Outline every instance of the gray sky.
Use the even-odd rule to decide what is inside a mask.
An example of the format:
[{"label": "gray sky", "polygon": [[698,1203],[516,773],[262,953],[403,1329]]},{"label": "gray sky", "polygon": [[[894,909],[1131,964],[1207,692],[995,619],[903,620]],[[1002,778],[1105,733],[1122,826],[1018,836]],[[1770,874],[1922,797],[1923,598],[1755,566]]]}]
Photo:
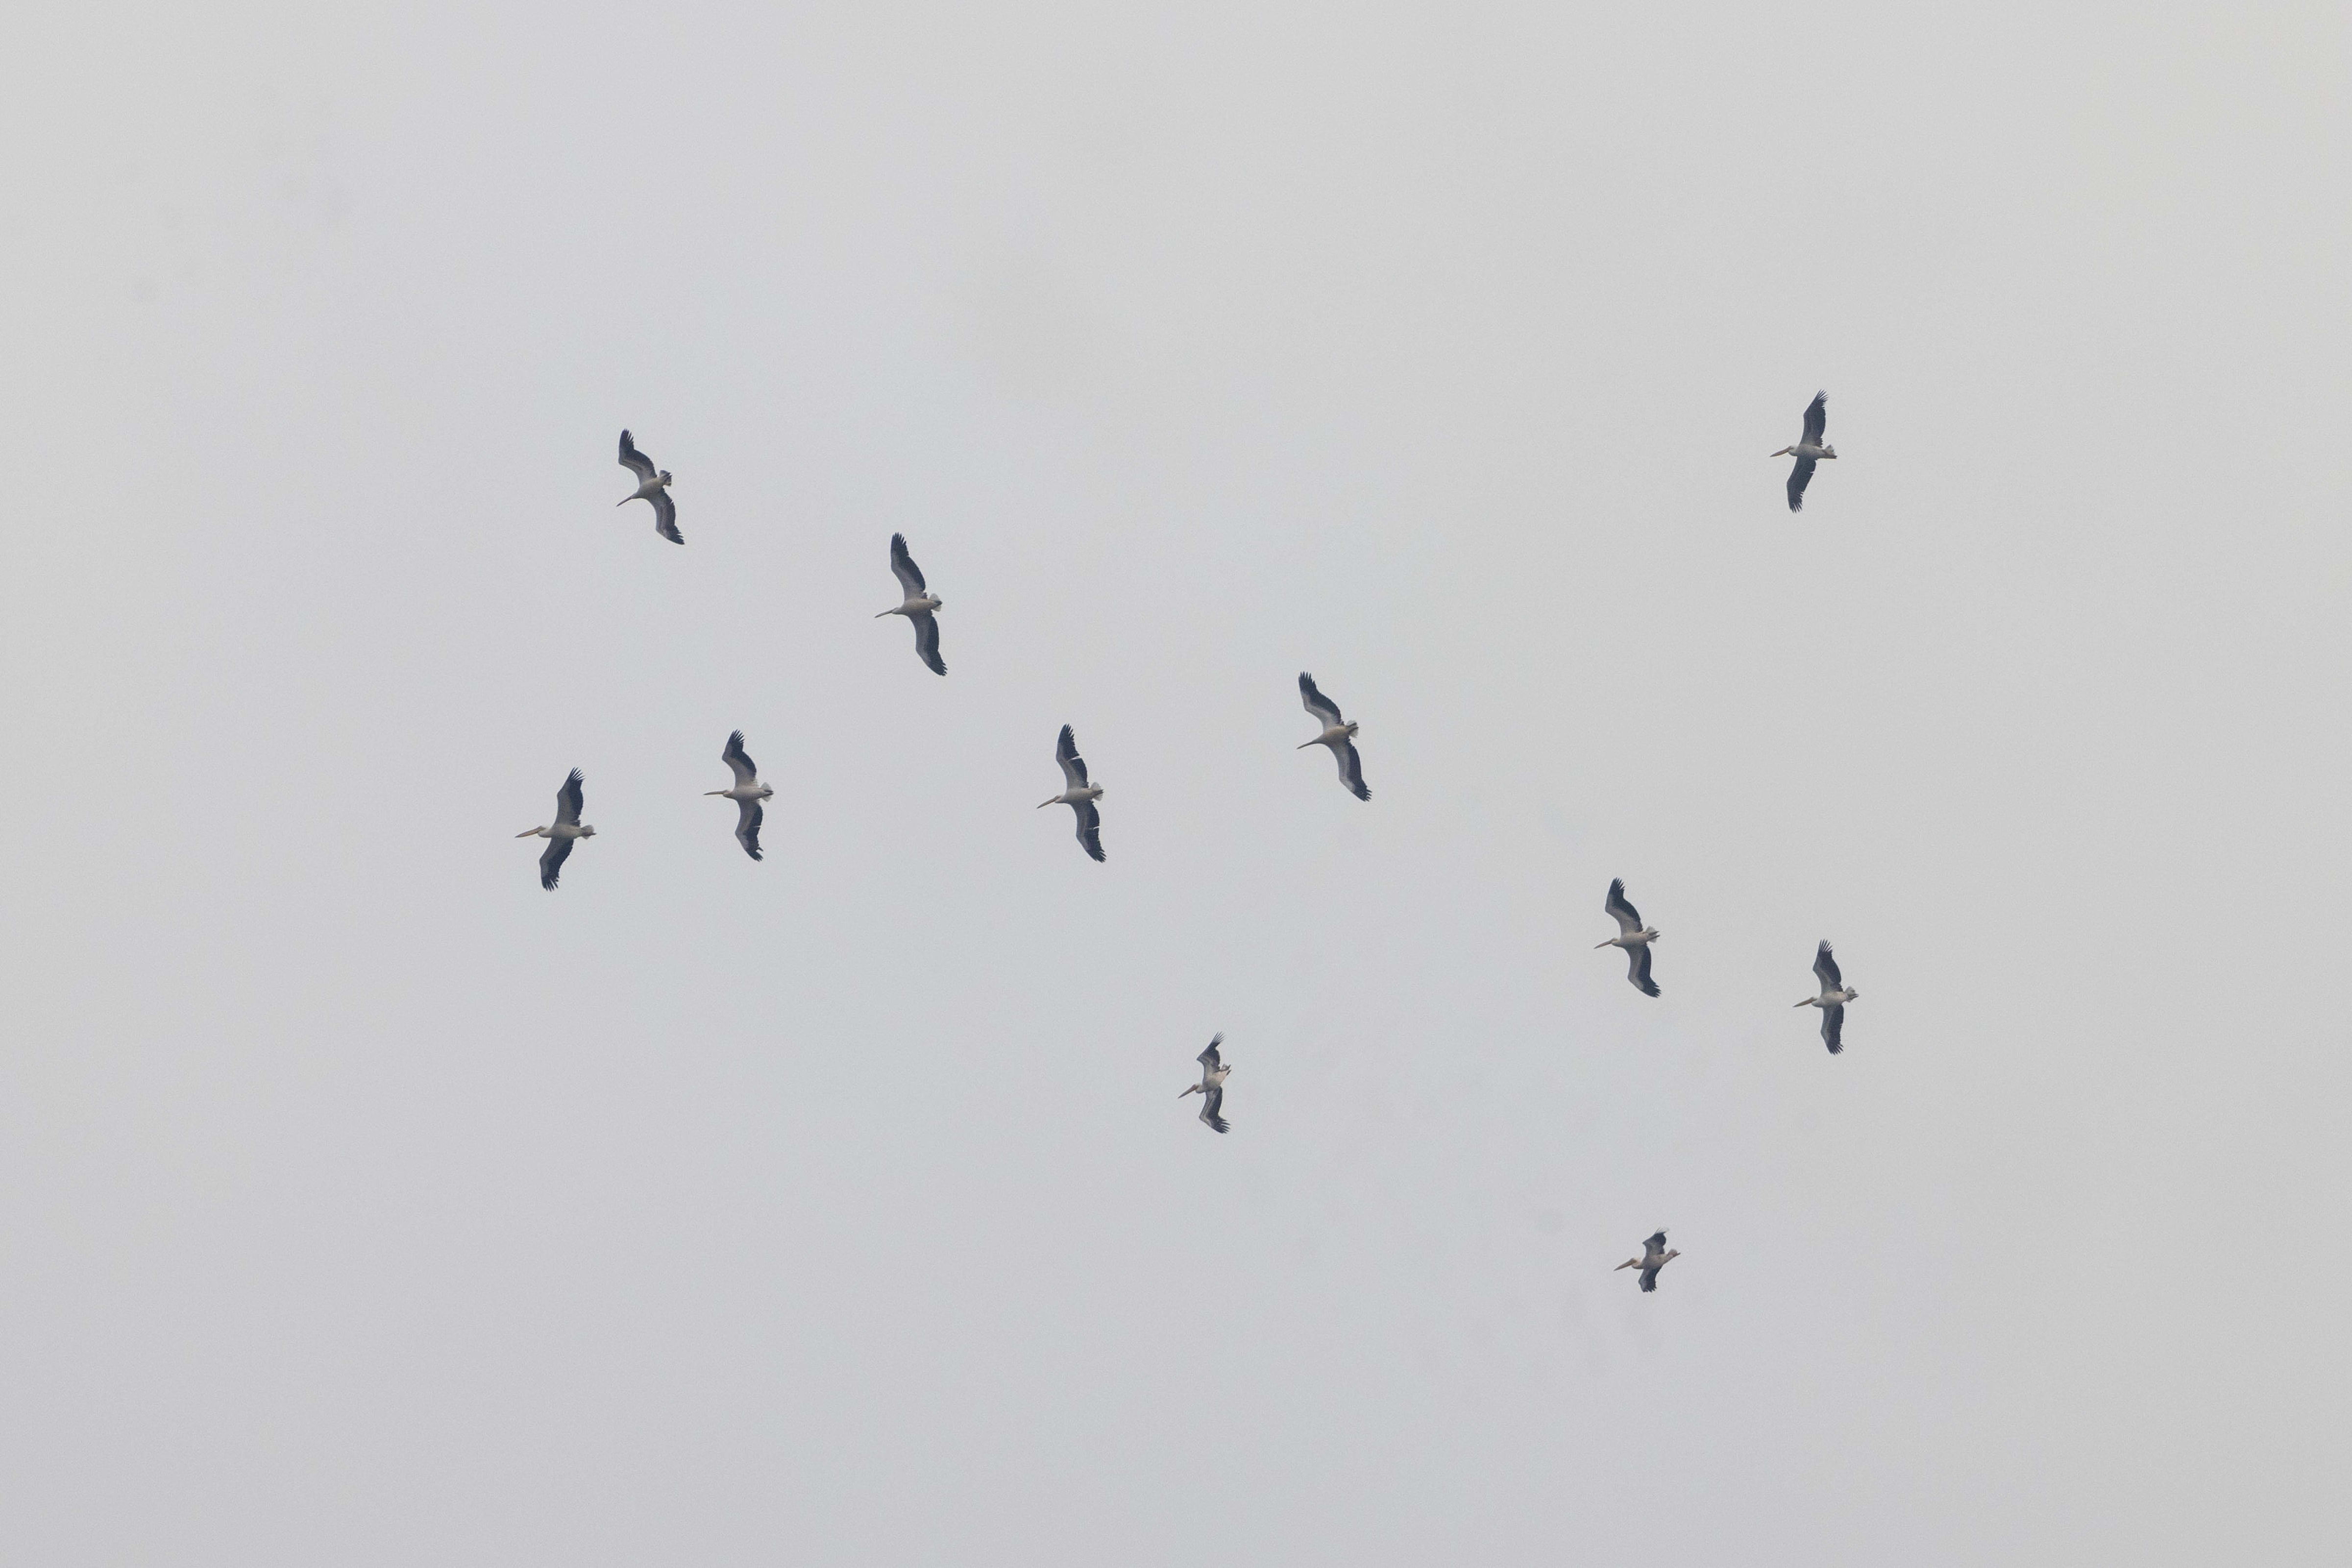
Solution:
[{"label": "gray sky", "polygon": [[[0,1438],[13,1557],[47,1565],[842,1563],[2322,1562],[2347,1525],[2347,25],[2341,6],[1301,7],[35,6],[12,26],[0,223],[13,526],[0,536],[7,1043],[0,1060]],[[551,897],[518,841],[577,765],[597,827]],[[1042,800],[1065,721],[1108,786],[1101,867]],[[886,560],[900,528],[944,598],[944,682],[916,664]],[[1361,722],[1370,805],[1343,795],[1296,698],[1302,667]],[[718,751],[739,725],[772,784],[762,865],[738,852]],[[1614,874],[1663,931],[1655,1003],[1629,989],[1600,902]],[[1863,990],[1834,1061],[1795,1002],[1824,936]],[[612,453],[624,423],[674,474],[686,549],[659,542]],[[1791,518],[1776,459],[1820,386],[1840,452]],[[1217,1029],[1235,1066],[1222,1140],[1176,1098]],[[1609,1269],[1664,1225],[1685,1253],[1647,1298]]]}]

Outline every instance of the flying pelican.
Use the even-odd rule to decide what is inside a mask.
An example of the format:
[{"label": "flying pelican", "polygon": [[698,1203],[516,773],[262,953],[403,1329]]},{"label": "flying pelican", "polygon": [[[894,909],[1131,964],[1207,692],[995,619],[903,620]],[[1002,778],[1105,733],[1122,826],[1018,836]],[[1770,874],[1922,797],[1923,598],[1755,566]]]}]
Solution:
[{"label": "flying pelican", "polygon": [[1651,944],[1661,936],[1660,931],[1644,926],[1637,912],[1625,897],[1622,879],[1614,879],[1610,885],[1604,907],[1620,926],[1620,935],[1596,946],[1596,949],[1614,945],[1625,948],[1629,960],[1629,981],[1642,993],[1654,998],[1661,993],[1651,977]]},{"label": "flying pelican", "polygon": [[1311,674],[1302,672],[1298,682],[1304,707],[1323,725],[1322,734],[1296,748],[1302,749],[1318,744],[1328,747],[1336,757],[1341,783],[1360,800],[1368,801],[1371,794],[1362,777],[1360,759],[1352,740],[1360,727],[1355,723],[1343,721],[1339,706],[1319,692]]},{"label": "flying pelican", "polygon": [[740,730],[730,733],[722,758],[732,771],[735,782],[730,789],[705,793],[730,799],[739,803],[739,822],[735,835],[751,860],[758,861],[763,859],[758,838],[763,818],[762,801],[775,792],[758,779],[756,766],[745,751],[743,735]]},{"label": "flying pelican", "polygon": [[1678,1249],[1670,1249],[1665,1247],[1666,1232],[1663,1228],[1645,1240],[1643,1256],[1629,1260],[1616,1268],[1621,1270],[1627,1268],[1640,1268],[1640,1289],[1646,1293],[1656,1290],[1656,1276],[1665,1264],[1679,1254]]},{"label": "flying pelican", "polygon": [[1072,727],[1066,724],[1061,730],[1055,755],[1066,779],[1066,790],[1041,803],[1039,809],[1059,803],[1069,805],[1075,810],[1077,840],[1095,861],[1103,862],[1106,858],[1100,842],[1098,811],[1094,802],[1105,792],[1103,788],[1089,783],[1086,763],[1076,749]]},{"label": "flying pelican", "polygon": [[656,514],[657,533],[672,542],[683,545],[683,538],[677,526],[675,507],[667,490],[672,476],[666,470],[656,472],[654,463],[636,449],[629,431],[622,431],[619,444],[619,463],[637,476],[640,482],[637,488],[619,505],[625,506],[630,501],[642,498],[650,501]]},{"label": "flying pelican", "polygon": [[1822,1036],[1831,1054],[1842,1053],[1842,1030],[1844,1004],[1858,998],[1859,989],[1844,986],[1830,942],[1824,940],[1820,943],[1813,967],[1821,986],[1821,994],[1794,1005],[1798,1007],[1812,1006],[1822,1009]]},{"label": "flying pelican", "polygon": [[918,655],[933,672],[943,676],[947,672],[939,650],[939,630],[933,612],[942,607],[943,600],[927,591],[924,575],[910,559],[903,535],[894,533],[891,539],[892,570],[903,587],[905,597],[901,605],[877,614],[876,619],[893,614],[906,615],[915,627]]},{"label": "flying pelican", "polygon": [[517,837],[544,837],[551,841],[540,860],[541,888],[551,891],[557,886],[560,869],[571,852],[576,839],[595,835],[596,829],[579,822],[583,805],[583,775],[576,768],[571,771],[557,796],[558,810],[554,825],[530,829]]},{"label": "flying pelican", "polygon": [[1219,1031],[1197,1059],[1202,1069],[1202,1082],[1189,1087],[1180,1094],[1180,1099],[1196,1092],[1203,1094],[1204,1102],[1199,1119],[1216,1133],[1229,1133],[1229,1124],[1221,1115],[1223,1086],[1232,1069],[1222,1062],[1220,1051],[1223,1036]]},{"label": "flying pelican", "polygon": [[1784,448],[1771,455],[1793,455],[1796,460],[1786,485],[1790,509],[1793,512],[1801,510],[1803,494],[1812,476],[1818,459],[1836,459],[1834,448],[1822,443],[1826,413],[1826,392],[1820,392],[1805,410],[1802,436],[1799,444]]}]

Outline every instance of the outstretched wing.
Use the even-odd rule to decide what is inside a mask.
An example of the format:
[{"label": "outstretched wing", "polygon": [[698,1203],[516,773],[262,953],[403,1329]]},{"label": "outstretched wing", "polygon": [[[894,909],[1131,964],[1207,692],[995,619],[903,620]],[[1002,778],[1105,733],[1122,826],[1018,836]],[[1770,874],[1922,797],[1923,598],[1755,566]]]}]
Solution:
[{"label": "outstretched wing", "polygon": [[1065,725],[1060,731],[1055,755],[1069,788],[1075,789],[1086,787],[1088,782],[1087,767],[1076,746],[1072,726]]},{"label": "outstretched wing", "polygon": [[1652,1292],[1655,1291],[1659,1265],[1650,1265],[1642,1270],[1639,1277],[1641,1290],[1645,1292]]},{"label": "outstretched wing", "polygon": [[1802,444],[1810,445],[1821,444],[1825,430],[1826,408],[1826,392],[1819,392],[1804,412]]},{"label": "outstretched wing", "polygon": [[1646,1255],[1653,1256],[1662,1254],[1666,1245],[1666,1232],[1662,1229],[1645,1240],[1644,1244]]},{"label": "outstretched wing", "polygon": [[908,618],[914,622],[917,650],[921,662],[937,674],[943,676],[947,672],[940,649],[940,633],[935,616],[925,611],[912,614]]},{"label": "outstretched wing", "polygon": [[926,582],[923,574],[910,558],[903,534],[893,534],[891,540],[891,569],[901,584],[905,597],[910,599],[921,596],[926,591]]},{"label": "outstretched wing", "polygon": [[749,788],[757,782],[757,768],[745,749],[743,733],[738,730],[730,733],[722,758],[732,772],[737,788]]},{"label": "outstretched wing", "polygon": [[1219,1134],[1229,1133],[1229,1124],[1221,1114],[1223,1090],[1222,1085],[1207,1089],[1204,1094],[1204,1102],[1199,1119]]},{"label": "outstretched wing", "polygon": [[1843,988],[1842,974],[1832,954],[1832,945],[1826,940],[1822,940],[1819,945],[1812,968],[1824,992]]},{"label": "outstretched wing", "polygon": [[1071,802],[1076,818],[1076,837],[1092,859],[1101,862],[1106,859],[1099,838],[1099,816],[1094,800]]},{"label": "outstretched wing", "polygon": [[1359,800],[1369,801],[1371,793],[1363,779],[1360,758],[1352,740],[1342,740],[1334,748],[1341,781]]},{"label": "outstretched wing", "polygon": [[1612,879],[1604,905],[1605,912],[1612,915],[1621,928],[1621,935],[1629,935],[1643,928],[1641,918],[1625,896],[1622,879]]},{"label": "outstretched wing", "polygon": [[1799,456],[1795,461],[1787,482],[1788,507],[1794,513],[1801,510],[1803,496],[1816,467],[1816,460],[1809,456]]},{"label": "outstretched wing", "polygon": [[1209,1045],[1196,1059],[1208,1071],[1214,1071],[1221,1064],[1221,1046],[1223,1038],[1221,1030],[1213,1039]]},{"label": "outstretched wing", "polygon": [[1840,1003],[1822,1007],[1822,1035],[1829,1052],[1832,1055],[1842,1053],[1842,1030],[1844,1008]]},{"label": "outstretched wing", "polygon": [[655,477],[656,471],[656,465],[635,446],[630,431],[625,429],[620,434],[618,451],[618,462],[636,475],[641,484]]},{"label": "outstretched wing", "polygon": [[583,776],[579,769],[573,768],[558,792],[556,825],[578,825],[584,804]]},{"label": "outstretched wing", "polygon": [[739,823],[735,835],[751,859],[758,862],[763,858],[759,842],[759,834],[763,820],[763,804],[758,800],[739,800]]},{"label": "outstretched wing", "polygon": [[540,860],[541,879],[543,890],[553,890],[557,887],[560,870],[576,841],[568,837],[551,839]]},{"label": "outstretched wing", "polygon": [[1629,979],[1633,986],[1644,994],[1654,998],[1660,995],[1660,989],[1651,977],[1652,951],[1648,944],[1641,944],[1627,948],[1629,962]]},{"label": "outstretched wing", "polygon": [[656,533],[670,541],[683,545],[683,538],[676,520],[677,513],[675,504],[667,487],[656,491],[649,498],[656,515]]},{"label": "outstretched wing", "polygon": [[1302,671],[1299,676],[1299,687],[1304,707],[1320,721],[1327,729],[1343,723],[1339,706],[1320,693],[1310,674]]}]

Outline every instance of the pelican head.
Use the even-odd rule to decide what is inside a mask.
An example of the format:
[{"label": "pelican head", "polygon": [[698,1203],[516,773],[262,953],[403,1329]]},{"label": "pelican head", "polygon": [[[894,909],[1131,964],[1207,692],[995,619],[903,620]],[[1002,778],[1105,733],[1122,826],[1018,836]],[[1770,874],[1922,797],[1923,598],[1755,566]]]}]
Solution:
[{"label": "pelican head", "polygon": [[1769,455],[1774,457],[1794,454],[1795,449],[1792,445],[1779,450]]},{"label": "pelican head", "polygon": [[545,836],[548,832],[548,829],[542,826],[533,828],[517,835],[518,838],[539,836]]}]

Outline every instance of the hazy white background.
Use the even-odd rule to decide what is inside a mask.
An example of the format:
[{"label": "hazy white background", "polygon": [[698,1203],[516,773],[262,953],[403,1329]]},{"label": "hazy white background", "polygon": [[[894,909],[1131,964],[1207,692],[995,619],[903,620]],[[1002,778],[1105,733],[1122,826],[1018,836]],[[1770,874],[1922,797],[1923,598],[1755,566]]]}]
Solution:
[{"label": "hazy white background", "polygon": [[[0,1555],[25,1564],[2317,1563],[2341,1549],[2350,1438],[2347,746],[2348,33],[2341,6],[742,5],[91,6],[16,8],[0,179],[5,1035],[0,1080]],[[900,528],[944,598],[944,682],[917,665],[886,559]],[[599,831],[548,895],[523,842],[576,764]],[[1296,699],[1304,667],[1360,720],[1372,802],[1346,797]],[[1050,747],[1068,721],[1107,786],[1104,867],[1074,845]],[[719,751],[738,725],[775,787],[760,866],[736,849]],[[1824,936],[1864,992],[1836,1061],[1793,1008]],[[1627,988],[1601,898],[1619,873],[1664,936],[1654,1003]],[[675,475],[685,549],[658,541],[613,455],[623,424]],[[1775,459],[1822,386],[1840,452],[1792,518]],[[1235,1063],[1223,1139],[1176,1098],[1213,1030]],[[1649,1298],[1611,1268],[1661,1225],[1685,1252]]]}]

